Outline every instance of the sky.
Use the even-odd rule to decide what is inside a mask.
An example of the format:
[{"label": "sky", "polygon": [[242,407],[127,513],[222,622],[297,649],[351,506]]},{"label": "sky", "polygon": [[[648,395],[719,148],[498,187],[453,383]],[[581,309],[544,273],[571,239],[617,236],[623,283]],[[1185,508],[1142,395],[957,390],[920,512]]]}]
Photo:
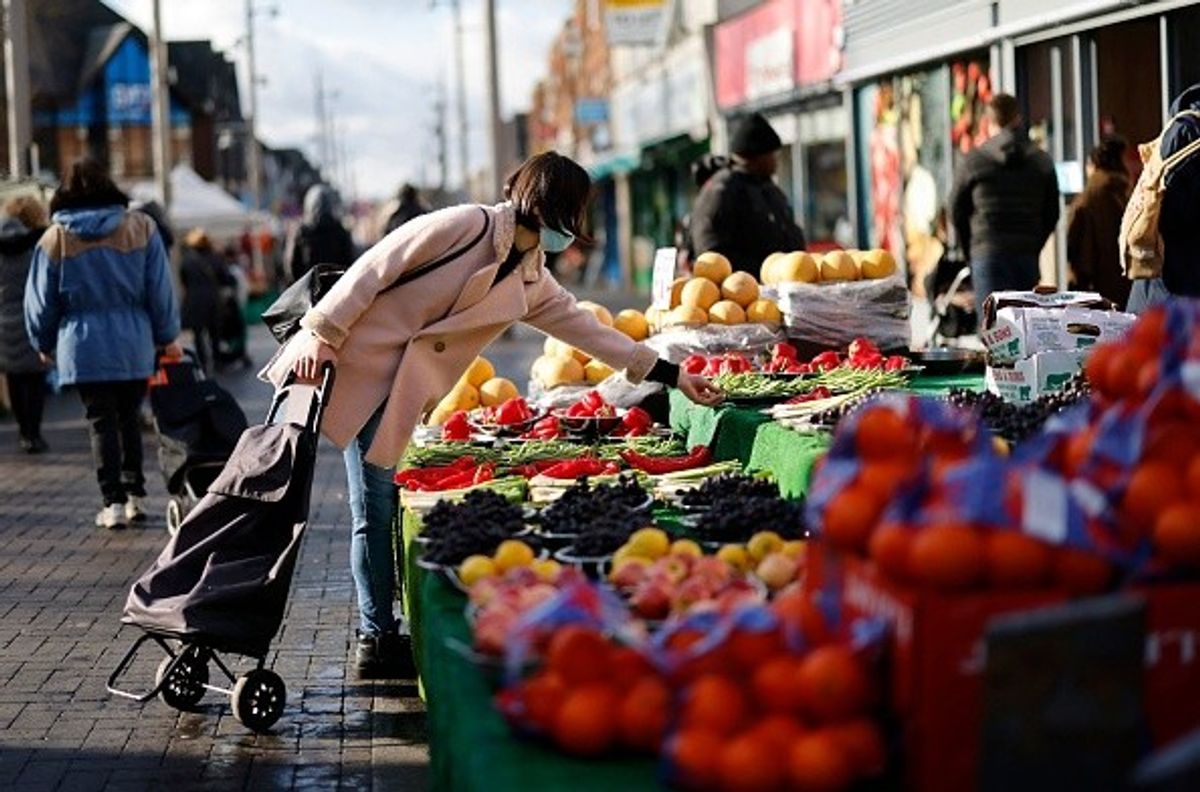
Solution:
[{"label": "sky", "polygon": [[[259,76],[258,136],[271,146],[301,148],[317,161],[316,76],[320,71],[339,137],[342,141],[358,197],[379,198],[391,196],[402,181],[437,183],[434,105],[442,85],[450,102],[449,183],[457,186],[459,173],[454,96],[453,24],[448,0],[256,0],[255,54]],[[496,0],[502,112],[506,115],[528,108],[534,83],[546,74],[549,46],[570,12],[571,0]],[[245,0],[161,0],[161,16],[167,39],[207,39],[238,64],[244,110],[247,106],[245,59]],[[462,0],[470,162],[473,171],[483,167],[487,156],[483,18],[481,0]],[[151,26],[151,0],[103,0],[149,33]]]}]

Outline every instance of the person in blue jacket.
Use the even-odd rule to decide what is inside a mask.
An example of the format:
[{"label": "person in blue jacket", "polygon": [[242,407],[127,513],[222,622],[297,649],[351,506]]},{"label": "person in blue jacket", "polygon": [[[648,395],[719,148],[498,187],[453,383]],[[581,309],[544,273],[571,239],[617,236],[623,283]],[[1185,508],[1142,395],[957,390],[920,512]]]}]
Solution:
[{"label": "person in blue jacket", "polygon": [[74,164],[50,202],[52,224],[37,244],[29,272],[24,305],[26,327],[33,345],[47,364],[56,366],[61,384],[76,386],[85,411],[104,506],[96,517],[96,525],[112,529],[145,518],[141,501],[145,497],[139,410],[160,347],[166,356],[182,356],[178,341],[180,322],[163,243],[153,220],[146,214],[126,209],[130,199],[118,189],[99,162],[86,158]]}]

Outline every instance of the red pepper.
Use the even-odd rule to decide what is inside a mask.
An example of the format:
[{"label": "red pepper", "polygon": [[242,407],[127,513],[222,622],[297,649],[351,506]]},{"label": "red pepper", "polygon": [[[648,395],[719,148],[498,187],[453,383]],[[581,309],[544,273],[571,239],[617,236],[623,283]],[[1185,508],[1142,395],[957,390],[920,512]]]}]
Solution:
[{"label": "red pepper", "polygon": [[481,465],[475,470],[472,483],[478,484],[494,479],[494,471],[495,467],[494,463],[489,462]]},{"label": "red pepper", "polygon": [[879,355],[880,351],[874,343],[865,337],[856,337],[850,344],[848,348],[848,355],[851,359],[873,355]]},{"label": "red pepper", "polygon": [[849,362],[850,366],[857,369],[868,370],[883,368],[884,364],[884,358],[879,354],[867,354],[865,353],[855,357],[850,358]]},{"label": "red pepper", "polygon": [[470,470],[451,475],[436,482],[432,488],[438,491],[461,488],[469,486],[475,483],[476,470]]},{"label": "red pepper", "polygon": [[581,397],[580,402],[584,405],[594,414],[603,407],[607,406],[604,400],[596,390],[590,390]]},{"label": "red pepper", "polygon": [[887,358],[884,366],[886,371],[896,371],[904,369],[908,367],[909,361],[906,357],[898,355],[892,355]]},{"label": "red pepper", "polygon": [[797,361],[798,357],[798,352],[795,346],[785,342],[775,344],[772,348],[772,357],[775,359],[782,359],[793,362]]},{"label": "red pepper", "polygon": [[692,374],[700,374],[704,371],[708,361],[703,355],[693,354],[686,357],[680,365],[681,369],[687,373]]},{"label": "red pepper", "polygon": [[395,483],[402,485],[412,482],[418,482],[426,484],[436,481],[450,474],[473,469],[477,466],[473,457],[466,455],[448,465],[406,469],[397,472],[394,477]]},{"label": "red pepper", "polygon": [[810,364],[814,370],[826,371],[835,368],[841,364],[841,357],[839,353],[831,350],[819,354],[813,358]]},{"label": "red pepper", "polygon": [[652,427],[654,422],[652,417],[643,409],[635,406],[629,409],[622,418],[621,427],[627,431],[631,431],[635,429],[647,430]]},{"label": "red pepper", "polygon": [[580,477],[601,475],[609,473],[615,473],[619,471],[619,466],[612,462],[604,462],[594,457],[585,456],[575,459],[562,461],[542,471],[544,475],[552,478],[567,479],[575,479]]},{"label": "red pepper", "polygon": [[620,455],[629,466],[652,475],[656,475],[702,467],[711,463],[712,458],[710,449],[706,446],[697,446],[686,455],[671,457],[651,457],[629,450],[622,451]]},{"label": "red pepper", "polygon": [[504,402],[496,411],[495,422],[501,425],[514,425],[525,421],[532,417],[532,412],[523,398],[515,397]]},{"label": "red pepper", "polygon": [[442,430],[442,439],[454,441],[465,441],[470,439],[471,428],[465,411],[457,411],[451,415],[443,425]]}]

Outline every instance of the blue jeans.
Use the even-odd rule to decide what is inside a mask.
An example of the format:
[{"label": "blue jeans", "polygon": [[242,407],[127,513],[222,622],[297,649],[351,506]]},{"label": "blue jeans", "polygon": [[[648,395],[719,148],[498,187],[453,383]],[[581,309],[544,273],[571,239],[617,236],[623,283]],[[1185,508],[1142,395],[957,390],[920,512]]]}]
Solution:
[{"label": "blue jeans", "polygon": [[1038,255],[995,256],[971,260],[972,287],[974,292],[976,309],[981,329],[983,324],[983,305],[987,297],[995,291],[1020,290],[1031,290],[1038,285],[1040,278]]},{"label": "blue jeans", "polygon": [[397,631],[397,621],[393,613],[396,581],[395,560],[393,545],[393,524],[396,516],[397,500],[393,470],[366,463],[364,458],[375,436],[384,409],[382,405],[344,451],[351,516],[351,569],[355,583],[360,614],[360,630],[363,634],[376,636]]},{"label": "blue jeans", "polygon": [[1133,280],[1130,295],[1126,308],[1129,313],[1139,314],[1153,306],[1166,301],[1171,296],[1161,278]]}]

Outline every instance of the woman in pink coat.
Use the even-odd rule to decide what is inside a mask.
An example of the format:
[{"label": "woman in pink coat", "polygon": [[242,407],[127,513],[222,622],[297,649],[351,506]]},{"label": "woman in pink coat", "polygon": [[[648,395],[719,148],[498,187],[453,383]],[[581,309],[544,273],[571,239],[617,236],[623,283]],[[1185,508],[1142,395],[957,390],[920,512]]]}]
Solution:
[{"label": "woman in pink coat", "polygon": [[[637,382],[647,378],[677,387],[694,402],[715,404],[722,396],[706,379],[682,372],[649,348],[598,322],[544,268],[544,253],[564,250],[582,229],[591,187],[587,173],[574,161],[552,152],[531,157],[510,177],[505,188],[507,202],[496,206],[458,206],[423,215],[400,227],[359,258],[301,322],[303,330],[291,340],[265,373],[278,386],[290,370],[305,379],[315,379],[326,361],[337,365],[337,379],[322,431],[345,451],[353,529],[351,559],[361,618],[356,662],[360,677],[412,674],[410,644],[392,613],[395,575],[391,534],[396,505],[392,473],[421,417],[447,393],[478,354],[507,328],[519,320],[579,348]],[[388,289],[400,276],[449,257],[447,262],[397,287]]]}]

